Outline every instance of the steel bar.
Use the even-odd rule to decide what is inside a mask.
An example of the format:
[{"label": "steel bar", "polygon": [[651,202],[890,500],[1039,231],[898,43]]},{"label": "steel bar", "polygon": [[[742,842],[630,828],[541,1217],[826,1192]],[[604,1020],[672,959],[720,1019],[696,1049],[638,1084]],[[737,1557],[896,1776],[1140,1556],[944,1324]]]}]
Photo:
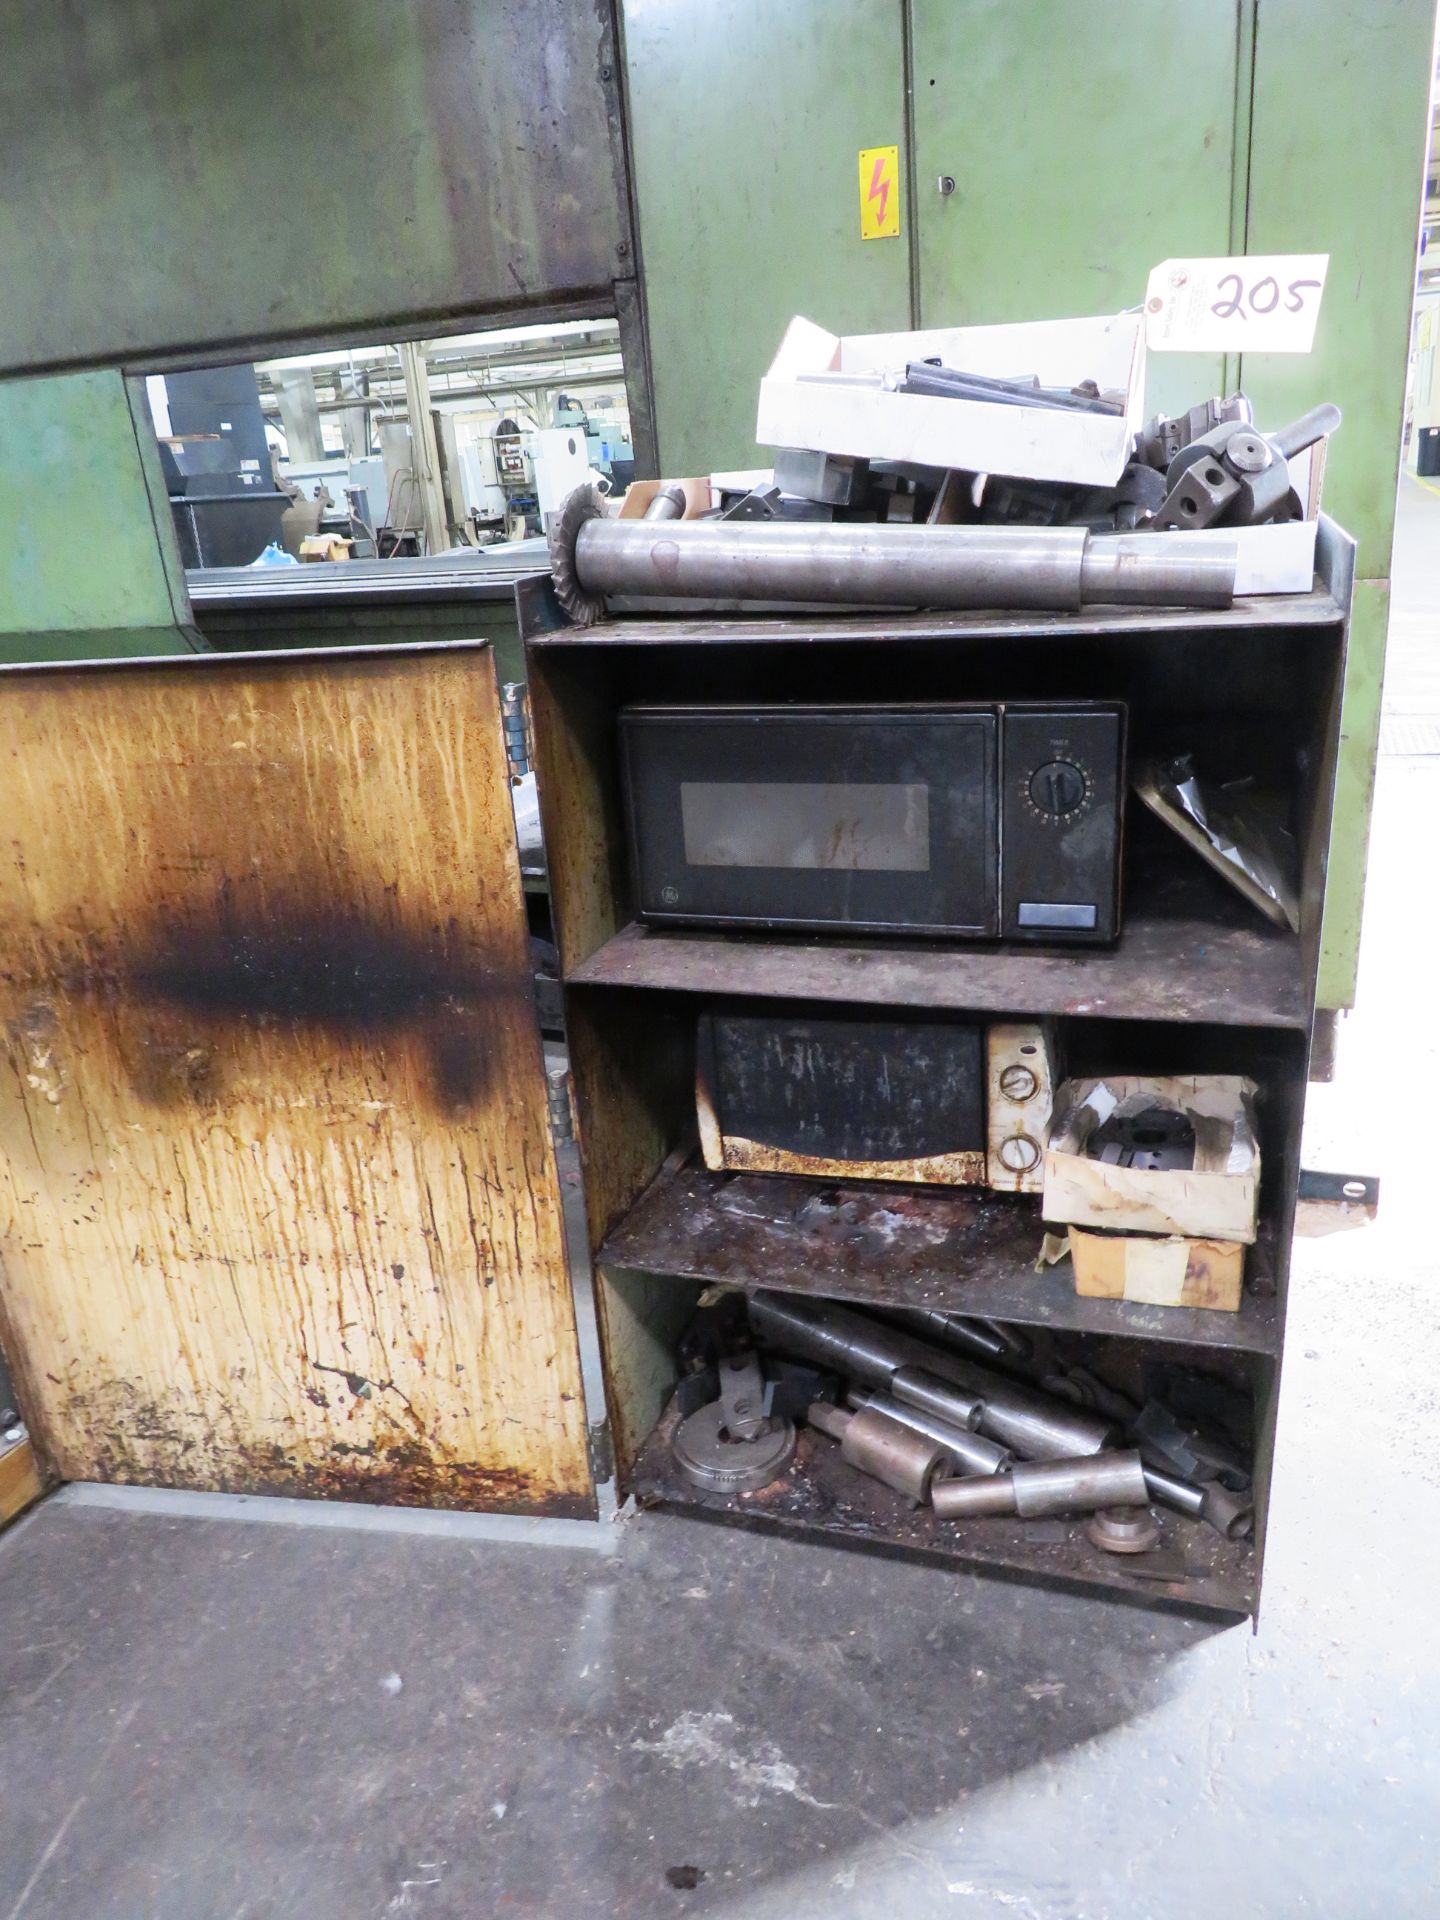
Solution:
[{"label": "steel bar", "polygon": [[1201,1517],[1205,1500],[1205,1489],[1175,1475],[1147,1464],[1144,1468],[1146,1482],[1153,1499],[1193,1518]]},{"label": "steel bar", "polygon": [[846,1462],[918,1505],[930,1500],[933,1483],[943,1474],[950,1456],[941,1444],[867,1406],[851,1413],[820,1401],[812,1406],[807,1415],[810,1424],[840,1441],[842,1456]]},{"label": "steel bar", "polygon": [[1071,1458],[1099,1453],[1111,1444],[1117,1431],[1114,1423],[1094,1414],[1060,1404],[981,1367],[961,1355],[927,1345],[901,1329],[877,1323],[834,1303],[759,1291],[748,1303],[752,1327],[771,1345],[815,1361],[845,1377],[889,1389],[893,1375],[902,1367],[917,1367],[971,1393],[983,1403],[980,1431],[1023,1457],[1035,1459]]},{"label": "steel bar", "polygon": [[1234,1493],[1217,1481],[1206,1484],[1201,1514],[1203,1519],[1226,1538],[1232,1540],[1242,1539],[1254,1530],[1254,1499],[1251,1493]]},{"label": "steel bar", "polygon": [[892,1317],[899,1323],[917,1332],[939,1340],[942,1345],[950,1346],[994,1360],[1001,1360],[1010,1356],[1012,1350],[999,1335],[979,1323],[943,1311],[911,1308],[892,1309]]},{"label": "steel bar", "polygon": [[921,1367],[905,1366],[896,1370],[889,1383],[890,1393],[904,1404],[915,1406],[970,1431],[977,1431],[983,1423],[985,1410],[983,1400]]},{"label": "steel bar", "polygon": [[606,596],[672,596],[712,599],[954,609],[1007,608],[1075,611],[1095,602],[1224,608],[1232,601],[1236,555],[1233,536],[1179,544],[1148,535],[1093,535],[1083,528],[966,525],[923,527],[799,521],[692,521],[666,526],[604,518],[598,509],[587,518],[566,506],[551,544],[556,590],[572,615]]},{"label": "steel bar", "polygon": [[870,1321],[835,1304],[757,1291],[749,1300],[750,1325],[767,1343],[851,1378],[885,1386],[898,1367],[927,1363],[931,1357],[928,1349],[895,1328]]},{"label": "steel bar", "polygon": [[1342,418],[1340,409],[1332,403],[1320,403],[1292,422],[1268,436],[1271,445],[1282,458],[1288,460],[1339,428]]},{"label": "steel bar", "polygon": [[1112,1506],[1146,1506],[1151,1498],[1139,1454],[1130,1450],[1083,1460],[1017,1464],[1009,1475],[940,1482],[933,1490],[932,1503],[938,1517],[948,1519],[1012,1512],[1024,1518],[1071,1512],[1089,1512]]},{"label": "steel bar", "polygon": [[960,1470],[968,1474],[990,1474],[1008,1471],[1015,1461],[1010,1451],[976,1433],[960,1428],[917,1407],[905,1405],[881,1390],[858,1387],[847,1391],[847,1403],[853,1408],[869,1406],[941,1445]]},{"label": "steel bar", "polygon": [[659,489],[647,506],[642,517],[645,522],[671,521],[683,518],[687,504],[684,489],[674,484]]},{"label": "steel bar", "polygon": [[1065,1405],[978,1366],[956,1353],[935,1354],[924,1363],[928,1370],[975,1393],[985,1406],[979,1431],[1027,1459],[1065,1459],[1100,1453],[1112,1444],[1118,1432],[1117,1424],[1098,1414]]},{"label": "steel bar", "polygon": [[[1204,540],[1187,537],[1183,554],[1175,551],[1176,543],[1166,542],[1153,531],[1092,536],[1081,562],[1081,604],[1227,606],[1232,602],[1237,550],[1233,535],[1216,534]],[[1172,555],[1173,576],[1155,550],[1159,545]]]}]

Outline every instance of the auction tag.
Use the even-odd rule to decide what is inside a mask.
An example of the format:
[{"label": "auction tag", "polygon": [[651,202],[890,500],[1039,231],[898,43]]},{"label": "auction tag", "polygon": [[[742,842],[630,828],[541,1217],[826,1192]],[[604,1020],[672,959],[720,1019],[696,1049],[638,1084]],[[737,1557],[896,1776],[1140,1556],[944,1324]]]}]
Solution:
[{"label": "auction tag", "polygon": [[1311,351],[1328,265],[1328,253],[1167,260],[1151,271],[1145,302],[1146,345],[1150,351],[1210,351],[1304,353]]}]

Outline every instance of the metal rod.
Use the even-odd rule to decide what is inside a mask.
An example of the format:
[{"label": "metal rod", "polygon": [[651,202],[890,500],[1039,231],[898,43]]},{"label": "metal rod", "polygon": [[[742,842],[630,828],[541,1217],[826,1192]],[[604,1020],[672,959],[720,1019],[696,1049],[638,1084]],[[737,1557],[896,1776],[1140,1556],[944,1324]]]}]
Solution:
[{"label": "metal rod", "polygon": [[1287,460],[1336,430],[1341,425],[1341,410],[1332,403],[1320,403],[1292,422],[1268,436],[1275,451]]},{"label": "metal rod", "polygon": [[1012,1351],[1004,1340],[983,1325],[958,1315],[936,1310],[901,1308],[892,1310],[892,1318],[899,1323],[940,1340],[942,1344],[997,1360],[1007,1358]]},{"label": "metal rod", "polygon": [[838,1441],[842,1440],[848,1428],[851,1415],[846,1410],[825,1401],[815,1401],[808,1407],[806,1414],[807,1424],[819,1431]]},{"label": "metal rod", "polygon": [[661,488],[652,498],[641,518],[646,522],[671,521],[683,518],[687,503],[683,488],[672,484]]},{"label": "metal rod", "polygon": [[1193,1518],[1202,1517],[1206,1490],[1180,1477],[1145,1464],[1144,1471],[1147,1485],[1153,1499]]},{"label": "metal rod", "polygon": [[645,522],[590,517],[573,532],[574,550],[553,555],[557,584],[572,575],[583,596],[647,596],[964,609],[997,607],[1073,611],[1095,602],[1224,608],[1232,603],[1236,558],[1234,536],[1174,543],[1149,534],[1096,536],[1081,528],[960,525],[915,527],[795,521],[689,521],[660,528]]},{"label": "metal rod", "polygon": [[1232,536],[1186,536],[1187,555],[1178,557],[1175,577],[1168,579],[1155,553],[1156,531],[1092,536],[1081,563],[1080,604],[1230,606],[1233,594],[1237,549]]},{"label": "metal rod", "polygon": [[1108,1506],[1146,1506],[1150,1495],[1139,1453],[1129,1450],[1084,1460],[1017,1464],[1009,1475],[941,1482],[933,1488],[932,1503],[938,1518],[955,1519],[976,1515],[1014,1512],[1024,1519],[1059,1513],[1094,1511]]},{"label": "metal rod", "polygon": [[901,1366],[927,1363],[932,1356],[918,1341],[894,1328],[868,1320],[833,1303],[757,1291],[749,1300],[749,1324],[771,1345],[816,1362],[845,1377],[885,1386]]},{"label": "metal rod", "polygon": [[968,1431],[977,1431],[983,1423],[985,1409],[982,1400],[966,1390],[920,1367],[908,1366],[895,1370],[888,1387],[893,1396],[905,1404],[915,1406]]},{"label": "metal rod", "polygon": [[1119,1431],[1115,1423],[1097,1414],[1067,1406],[980,1367],[957,1354],[937,1354],[925,1363],[929,1370],[977,1394],[984,1405],[980,1431],[1027,1459],[1065,1459],[1100,1453],[1112,1444]]},{"label": "metal rod", "polygon": [[933,1483],[944,1473],[950,1456],[944,1446],[869,1406],[850,1413],[824,1402],[813,1403],[807,1415],[810,1424],[839,1440],[844,1461],[918,1505],[929,1500]]},{"label": "metal rod", "polygon": [[881,1390],[858,1387],[847,1391],[847,1403],[854,1408],[869,1406],[941,1445],[959,1469],[966,1473],[983,1475],[1008,1471],[1015,1461],[1011,1452],[978,1434],[960,1428],[917,1407],[904,1405]]},{"label": "metal rod", "polygon": [[982,1330],[993,1334],[1000,1340],[1008,1355],[1021,1360],[1029,1359],[1034,1350],[1033,1341],[1027,1334],[1012,1324],[987,1317],[969,1319],[966,1324],[969,1328]]},{"label": "metal rod", "polygon": [[827,1301],[760,1291],[750,1297],[750,1325],[772,1345],[823,1365],[845,1377],[888,1389],[899,1368],[916,1367],[968,1392],[984,1404],[979,1431],[1023,1457],[1035,1459],[1071,1458],[1099,1453],[1112,1444],[1117,1432],[1115,1423],[1086,1411],[1064,1406],[979,1366],[961,1355],[930,1346],[906,1332]]},{"label": "metal rod", "polygon": [[1239,1494],[1232,1492],[1217,1481],[1206,1485],[1202,1510],[1202,1518],[1225,1538],[1232,1540],[1242,1539],[1254,1530],[1254,1508],[1253,1493]]}]

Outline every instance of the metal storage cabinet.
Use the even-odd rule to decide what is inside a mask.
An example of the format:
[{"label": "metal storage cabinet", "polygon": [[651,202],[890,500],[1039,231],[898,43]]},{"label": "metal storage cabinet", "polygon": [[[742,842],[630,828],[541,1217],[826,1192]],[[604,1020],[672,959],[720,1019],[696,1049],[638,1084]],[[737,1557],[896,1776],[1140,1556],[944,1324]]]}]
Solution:
[{"label": "metal storage cabinet", "polygon": [[[519,588],[600,1317],[612,1435],[621,1483],[649,1502],[779,1530],[1234,1616],[1257,1606],[1280,1364],[1354,553],[1347,535],[1321,521],[1317,583],[1310,594],[1241,600],[1225,613],[1096,611],[1072,616],[966,615],[619,618],[582,630],[567,625],[546,579]],[[1126,698],[1138,749],[1173,725],[1229,741],[1287,780],[1304,856],[1300,934],[1272,929],[1178,843],[1155,871],[1131,870],[1125,929],[1115,949],[1065,952],[849,939],[788,939],[647,929],[633,922],[617,767],[615,713],[628,700],[833,699]],[[670,1465],[672,1347],[703,1285],[716,1282],[945,1309],[1070,1330],[1136,1353],[1190,1353],[1253,1392],[1258,1527],[1254,1547],[1195,1536],[1182,1578],[1158,1587],[1084,1547],[1078,1524],[1040,1540],[1021,1523],[994,1521],[967,1534],[920,1511],[900,1519],[844,1464],[827,1460],[813,1481],[794,1468],[770,1490],[731,1498],[697,1493]],[[832,1182],[750,1177],[740,1206],[694,1155],[694,1024],[705,998],[721,996],[1055,1018],[1089,1070],[1247,1073],[1261,1085],[1262,1221],[1239,1314],[1078,1298],[1067,1271],[1035,1273],[1039,1208],[1022,1200],[935,1188],[907,1191],[904,1222],[881,1244],[865,1227],[897,1189],[846,1182],[843,1214]]]}]

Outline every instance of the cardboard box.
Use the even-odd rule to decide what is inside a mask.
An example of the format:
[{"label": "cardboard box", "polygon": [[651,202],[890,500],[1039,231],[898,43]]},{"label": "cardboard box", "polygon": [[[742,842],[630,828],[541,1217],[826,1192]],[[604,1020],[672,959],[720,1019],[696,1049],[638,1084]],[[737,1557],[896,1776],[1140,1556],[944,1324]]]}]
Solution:
[{"label": "cardboard box", "polygon": [[1175,1235],[1163,1237],[1100,1233],[1072,1227],[1068,1233],[1076,1295],[1153,1305],[1191,1307],[1236,1312],[1241,1304],[1245,1250],[1242,1243]]},{"label": "cardboard box", "polygon": [[299,557],[301,563],[347,561],[351,556],[353,541],[333,534],[315,534],[301,539]]},{"label": "cardboard box", "polygon": [[649,505],[659,491],[666,486],[679,485],[686,495],[686,509],[683,518],[689,519],[709,510],[712,504],[711,482],[708,477],[676,480],[638,480],[631,483],[622,498],[616,518],[627,520],[642,518]]},{"label": "cardboard box", "polygon": [[[793,318],[760,388],[756,438],[762,445],[794,447],[952,469],[1092,486],[1113,486],[1127,463],[1134,435],[1143,424],[1145,354],[1142,315],[1135,313],[1090,318],[838,337],[803,317]],[[1089,378],[1128,397],[1124,416],[925,397],[809,376],[867,373],[934,356],[956,369],[998,377],[1036,374],[1043,384],[1071,386]]]},{"label": "cardboard box", "polygon": [[[1237,1076],[1204,1075],[1187,1077],[1110,1076],[1104,1079],[1069,1080],[1059,1089],[1046,1152],[1042,1213],[1047,1222],[1139,1234],[1174,1235],[1250,1244],[1256,1236],[1260,1165],[1252,1108],[1255,1083]],[[1186,1115],[1195,1131],[1194,1165],[1188,1169],[1148,1169],[1114,1165],[1085,1157],[1088,1138],[1111,1115],[1151,1101],[1174,1107]]]}]

